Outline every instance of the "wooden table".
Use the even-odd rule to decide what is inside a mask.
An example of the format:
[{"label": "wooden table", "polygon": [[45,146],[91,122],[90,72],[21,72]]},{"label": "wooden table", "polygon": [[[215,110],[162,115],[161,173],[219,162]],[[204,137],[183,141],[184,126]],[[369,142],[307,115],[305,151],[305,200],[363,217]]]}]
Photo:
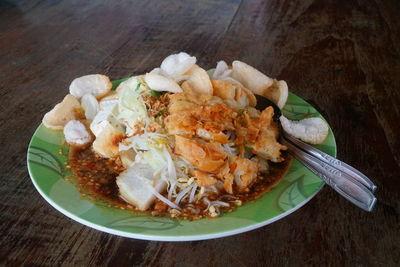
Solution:
[{"label": "wooden table", "polygon": [[[277,266],[400,266],[400,227],[399,223],[400,161],[400,0],[375,1],[336,0],[328,1],[296,0],[242,1],[238,0],[170,1],[0,1],[0,143],[2,148],[0,156],[0,265],[53,266],[151,265],[162,266],[260,266],[264,265]],[[28,143],[43,115],[68,92],[68,86],[73,78],[90,73],[103,73],[114,79],[145,72],[160,64],[161,59],[176,51],[185,51],[196,56],[203,68],[213,67],[216,61],[240,59],[256,67],[270,76],[286,80],[290,90],[315,105],[332,127],[336,137],[339,158],[360,169],[373,179],[378,186],[377,196],[379,201],[372,214],[360,210],[326,187],[311,201],[297,212],[263,228],[235,236],[213,240],[181,243],[144,241],[124,238],[96,231],[69,219],[50,206],[35,189],[27,173],[26,152]]]}]

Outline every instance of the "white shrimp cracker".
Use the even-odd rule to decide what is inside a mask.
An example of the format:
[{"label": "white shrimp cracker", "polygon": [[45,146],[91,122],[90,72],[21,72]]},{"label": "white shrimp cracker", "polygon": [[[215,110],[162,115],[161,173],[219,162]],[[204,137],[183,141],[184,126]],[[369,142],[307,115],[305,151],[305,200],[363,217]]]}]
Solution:
[{"label": "white shrimp cracker", "polygon": [[110,80],[107,76],[99,74],[90,74],[92,75],[87,75],[74,79],[71,83],[69,89],[71,94],[80,99],[83,95],[88,94],[92,94],[98,99],[106,95],[112,88],[112,84]]},{"label": "white shrimp cracker", "polygon": [[99,110],[99,104],[97,100],[93,95],[89,94],[86,94],[82,97],[81,101],[81,105],[85,112],[86,119],[93,120]]},{"label": "white shrimp cracker", "polygon": [[161,64],[160,69],[161,69],[161,73],[165,73],[166,75],[170,77],[175,78],[183,74],[189,70],[196,62],[197,61],[196,57],[191,56],[185,52],[181,52],[177,54],[173,54],[165,58]]},{"label": "white shrimp cracker", "polygon": [[329,127],[327,123],[322,119],[318,117],[307,118],[299,121],[292,121],[281,115],[280,119],[282,126],[285,131],[293,136],[302,140],[305,142],[312,144],[322,144],[327,136],[329,131]]},{"label": "white shrimp cracker", "polygon": [[158,74],[152,73],[147,73],[144,79],[147,84],[149,88],[155,91],[166,91],[174,93],[178,93],[182,91],[181,87],[173,80],[171,79]]},{"label": "white shrimp cracker", "polygon": [[62,102],[56,105],[52,110],[45,114],[42,121],[44,125],[48,128],[55,130],[62,130],[68,121],[76,119],[84,119],[84,112],[78,100],[72,95],[69,94],[65,96]]},{"label": "white shrimp cracker", "polygon": [[93,139],[92,136],[87,129],[83,123],[77,120],[70,120],[65,126],[63,131],[64,133],[65,139],[68,144],[72,146],[79,147],[85,146],[92,142]]}]

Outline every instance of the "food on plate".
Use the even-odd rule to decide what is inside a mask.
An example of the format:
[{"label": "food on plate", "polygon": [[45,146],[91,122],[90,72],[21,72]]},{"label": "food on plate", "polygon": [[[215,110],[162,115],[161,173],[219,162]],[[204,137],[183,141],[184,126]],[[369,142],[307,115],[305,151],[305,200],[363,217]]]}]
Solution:
[{"label": "food on plate", "polygon": [[[70,86],[70,93],[43,118],[44,125],[51,129],[63,129],[66,141],[70,148],[69,164],[74,176],[85,190],[117,207],[148,212],[156,216],[167,216],[194,219],[219,216],[223,211],[230,211],[250,200],[256,199],[271,189],[282,178],[291,161],[285,146],[280,143],[277,121],[273,119],[274,111],[272,107],[257,111],[255,94],[261,94],[268,97],[282,108],[285,104],[288,93],[286,82],[272,79],[243,62],[234,61],[230,67],[225,61],[219,61],[215,69],[207,71],[196,64],[197,58],[182,52],[166,57],[159,67],[145,74],[128,78],[112,90],[109,78],[100,74],[87,75],[73,80]],[[286,121],[281,123],[288,126],[296,132],[308,126],[309,121],[296,123]],[[313,129],[311,141],[320,141],[316,136]]]},{"label": "food on plate", "polygon": [[71,146],[85,148],[93,141],[93,136],[87,128],[87,126],[82,122],[78,120],[70,120],[64,127],[63,131],[66,142]]},{"label": "food on plate", "polygon": [[283,108],[287,100],[288,94],[288,87],[285,81],[279,81],[268,77],[256,69],[249,65],[243,62],[239,61],[234,61],[232,64],[232,77],[243,84],[243,85],[251,90],[256,94],[264,96],[273,101],[279,108]]},{"label": "food on plate", "polygon": [[321,144],[325,140],[328,135],[329,127],[327,123],[322,119],[318,117],[305,118],[305,119],[298,121],[292,121],[281,115],[280,120],[282,126],[285,131],[293,136],[302,140],[305,142],[312,144]]},{"label": "food on plate", "polygon": [[110,80],[107,76],[98,74],[91,74],[93,75],[88,75],[77,78],[73,80],[69,87],[70,93],[79,99],[87,94],[91,94],[97,98],[100,98],[106,95],[111,90],[112,84]]},{"label": "food on plate", "polygon": [[79,101],[77,98],[70,94],[69,94],[64,97],[62,102],[58,104],[50,111],[46,113],[42,121],[44,125],[48,128],[55,130],[62,130],[64,127],[70,120],[85,119],[84,110],[83,110]]}]

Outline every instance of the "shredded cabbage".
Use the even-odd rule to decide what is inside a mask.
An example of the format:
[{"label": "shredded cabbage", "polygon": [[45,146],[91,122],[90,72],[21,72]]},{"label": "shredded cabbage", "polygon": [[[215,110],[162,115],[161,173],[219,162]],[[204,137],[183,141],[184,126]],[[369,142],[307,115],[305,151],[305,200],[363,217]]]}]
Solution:
[{"label": "shredded cabbage", "polygon": [[141,84],[135,76],[120,84],[121,92],[118,101],[118,112],[117,117],[126,127],[126,135],[130,136],[136,132],[135,127],[140,121],[144,122],[148,122],[149,120],[146,107],[144,103],[141,98],[140,93],[146,89]]}]

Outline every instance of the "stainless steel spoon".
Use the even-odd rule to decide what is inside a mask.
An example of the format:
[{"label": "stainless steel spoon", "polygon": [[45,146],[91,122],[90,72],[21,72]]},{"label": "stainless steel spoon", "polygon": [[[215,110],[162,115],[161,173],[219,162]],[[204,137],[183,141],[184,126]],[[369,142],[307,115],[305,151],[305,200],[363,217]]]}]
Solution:
[{"label": "stainless steel spoon", "polygon": [[345,198],[357,206],[367,211],[372,211],[376,203],[377,199],[373,194],[377,187],[370,179],[359,171],[345,163],[301,141],[284,131],[280,123],[279,118],[282,114],[280,108],[267,98],[257,95],[256,94],[257,102],[257,109],[262,110],[269,106],[274,107],[274,119],[279,125],[281,133],[281,138],[280,142],[284,145],[288,147],[288,151],[305,166]]}]

